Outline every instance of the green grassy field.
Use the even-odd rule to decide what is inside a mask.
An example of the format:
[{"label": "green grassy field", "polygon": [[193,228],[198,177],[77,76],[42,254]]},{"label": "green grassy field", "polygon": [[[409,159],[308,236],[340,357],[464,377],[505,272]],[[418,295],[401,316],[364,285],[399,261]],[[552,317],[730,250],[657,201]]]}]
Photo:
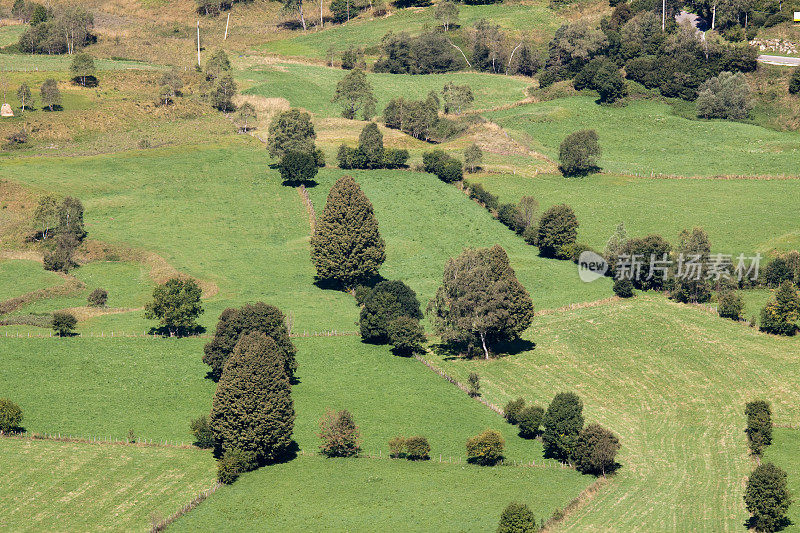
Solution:
[{"label": "green grassy field", "polygon": [[207,531],[210,524],[226,531],[429,531],[433,529],[445,531],[493,531],[504,507],[511,501],[526,502],[539,519],[549,517],[555,509],[563,507],[587,485],[590,479],[570,470],[503,467],[491,468],[399,460],[341,459],[326,459],[318,457],[299,457],[293,461],[246,474],[232,486],[224,488],[174,525],[172,531]]},{"label": "green grassy field", "polygon": [[623,465],[612,483],[566,520],[565,529],[577,531],[605,530],[640,531],[691,530],[727,531],[740,529],[747,517],[742,498],[744,477],[752,467],[744,434],[744,404],[754,397],[771,400],[776,424],[798,424],[800,417],[800,345],[795,338],[779,338],[759,333],[754,329],[654,295],[638,295],[636,299],[541,317],[527,336],[536,342],[536,350],[486,363],[482,361],[440,360],[438,365],[463,380],[470,371],[477,371],[485,382],[485,397],[498,404],[518,395],[544,405],[559,391],[573,390],[584,399],[586,422],[598,422],[618,433],[623,446],[618,461]]},{"label": "green grassy field", "polygon": [[576,96],[490,113],[489,117],[532,148],[555,160],[558,156],[559,145],[568,134],[578,130],[592,128],[597,130],[603,154],[599,164],[607,172],[645,175],[658,174],[685,176],[744,175],[800,175],[800,167],[797,162],[800,155],[800,134],[776,131],[752,125],[720,120],[709,121],[684,119],[673,114],[668,104],[650,100],[637,100],[623,107],[598,106],[592,96]]},{"label": "green grassy field", "polygon": [[[426,8],[404,9],[393,8],[393,12],[390,16],[374,19],[366,14],[345,24],[337,25],[330,24],[323,31],[303,33],[298,32],[298,36],[268,42],[261,48],[265,51],[286,56],[299,56],[315,58],[324,58],[330,48],[336,49],[338,56],[349,47],[368,48],[377,56],[377,47],[386,33],[404,31],[417,35],[426,27],[435,27],[440,24],[433,16],[435,6]],[[505,29],[523,31],[532,35],[538,44],[548,39],[565,20],[548,7],[546,2],[538,0],[531,2],[476,6],[459,5],[459,22],[462,28],[474,25],[478,20],[485,18]]]},{"label": "green grassy field", "polygon": [[794,213],[795,198],[800,194],[800,180],[735,180],[705,179],[677,180],[623,177],[610,175],[595,175],[582,179],[567,179],[559,175],[539,175],[533,178],[519,175],[501,174],[468,180],[479,182],[491,192],[499,196],[501,203],[516,203],[522,196],[531,195],[538,200],[542,211],[555,204],[566,203],[573,208],[580,223],[578,240],[601,251],[619,223],[624,222],[629,236],[642,236],[656,232],[675,245],[682,229],[701,226],[709,233],[713,251],[750,256],[758,252],[765,254],[774,249],[784,250],[797,249],[800,244],[800,223]]},{"label": "green grassy field", "polygon": [[798,498],[800,494],[800,455],[796,452],[800,447],[800,433],[797,429],[781,428],[774,428],[773,433],[773,444],[765,448],[762,461],[772,462],[787,472],[788,486],[794,500],[787,514],[792,523],[781,531],[790,532],[800,531],[800,502]]},{"label": "green grassy field", "polygon": [[[210,410],[215,384],[204,378],[208,367],[201,362],[203,340],[102,339],[86,338],[3,339],[5,372],[0,377],[0,390],[20,405],[25,415],[24,428],[29,431],[91,437],[125,438],[131,429],[139,438],[190,443],[189,421]],[[413,359],[393,356],[387,347],[362,344],[358,337],[297,338],[299,383],[292,389],[297,415],[295,438],[301,448],[312,453],[318,446],[318,422],[327,408],[351,410],[362,429],[364,451],[386,454],[388,439],[398,435],[427,435],[435,454],[464,458],[466,439],[490,427],[504,432],[509,460],[523,461],[542,460],[541,442],[517,437],[514,427],[486,407],[473,400]]]},{"label": "green grassy field", "polygon": [[11,25],[7,26],[0,26],[0,48],[13,44],[18,42],[20,37],[28,27],[25,25]]},{"label": "green grassy field", "polygon": [[[292,106],[301,107],[318,115],[332,117],[341,116],[341,105],[332,102],[338,81],[347,74],[346,70],[318,66],[286,63],[270,67],[258,66],[238,73],[239,79],[255,84],[244,93],[268,97],[279,97],[288,99]],[[377,110],[380,115],[388,101],[399,96],[409,99],[424,99],[431,90],[440,94],[444,85],[450,81],[459,85],[467,84],[471,87],[475,100],[472,107],[476,109],[485,109],[513,103],[525,97],[525,89],[530,85],[530,81],[517,77],[509,77],[475,73],[453,73],[416,76],[368,73],[368,78],[378,101]]]},{"label": "green grassy field", "polygon": [[152,514],[167,517],[202,491],[212,487],[215,481],[213,460],[210,455],[198,450],[74,443],[3,438],[0,442],[0,454],[3,458],[3,482],[0,486],[0,529],[7,531],[143,531],[149,528]]},{"label": "green grassy field", "polygon": [[15,260],[0,261],[0,301],[11,299],[39,289],[43,289],[63,283],[63,281],[57,274],[43,270],[42,265],[33,261]]}]

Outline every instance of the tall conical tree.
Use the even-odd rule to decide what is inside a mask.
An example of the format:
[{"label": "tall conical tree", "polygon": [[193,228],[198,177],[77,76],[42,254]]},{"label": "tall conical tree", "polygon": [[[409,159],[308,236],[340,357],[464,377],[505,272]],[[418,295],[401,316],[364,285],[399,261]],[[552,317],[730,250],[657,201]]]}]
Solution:
[{"label": "tall conical tree", "polygon": [[284,315],[277,307],[260,302],[252,304],[247,304],[238,309],[230,308],[223,311],[217,325],[214,337],[204,348],[203,362],[211,366],[210,377],[217,381],[222,373],[224,363],[231,354],[242,336],[254,332],[260,332],[272,338],[284,354],[284,366],[289,380],[293,379],[296,368],[296,362],[295,358],[296,350],[290,339]]},{"label": "tall conical tree", "polygon": [[325,207],[311,240],[311,256],[319,279],[337,282],[348,288],[367,281],[377,275],[379,268],[385,260],[385,244],[379,233],[378,223],[374,215],[372,204],[352,177],[344,176],[337,181],[329,193]]},{"label": "tall conical tree", "polygon": [[359,137],[359,149],[363,154],[367,168],[382,168],[384,164],[385,151],[383,141],[383,136],[376,124],[370,121],[362,130]]},{"label": "tall conical tree", "polygon": [[291,444],[294,419],[295,415],[291,395],[291,388],[284,367],[283,353],[274,340],[259,331],[242,336],[232,354],[227,360],[213,399],[210,422],[218,452],[223,453],[236,450],[250,454],[261,464],[274,461],[282,456]]}]

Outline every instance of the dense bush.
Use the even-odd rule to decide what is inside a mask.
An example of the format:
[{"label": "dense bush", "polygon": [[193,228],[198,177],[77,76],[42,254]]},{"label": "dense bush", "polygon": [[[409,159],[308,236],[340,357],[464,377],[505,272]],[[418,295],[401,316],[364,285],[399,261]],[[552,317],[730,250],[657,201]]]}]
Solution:
[{"label": "dense bush", "polygon": [[743,119],[748,117],[754,106],[751,90],[744,75],[740,72],[734,74],[730,72],[722,72],[717,76],[706,81],[700,87],[696,103],[697,117],[712,118]]},{"label": "dense bush", "polygon": [[571,207],[565,204],[553,206],[543,213],[537,229],[536,243],[542,256],[563,259],[571,259],[569,247],[576,242],[579,223]]},{"label": "dense bush", "polygon": [[454,48],[449,44],[447,38],[439,32],[430,31],[415,37],[403,32],[397,34],[391,33],[384,36],[381,47],[381,55],[372,68],[376,72],[382,72],[412,74],[426,74],[447,72],[461,69],[465,64],[462,58],[456,55]]},{"label": "dense bush", "polygon": [[795,274],[786,259],[782,256],[776,257],[765,266],[762,272],[761,278],[764,284],[769,287],[778,287],[785,281],[794,281]]},{"label": "dense bush", "polygon": [[335,412],[328,410],[320,421],[320,432],[318,435],[322,441],[320,448],[322,454],[328,457],[350,457],[358,455],[360,451],[360,433],[350,412],[346,410]]},{"label": "dense bush", "polygon": [[760,327],[761,331],[779,335],[791,336],[795,334],[798,328],[797,321],[800,314],[800,296],[797,289],[791,281],[784,281],[770,300],[762,310]]},{"label": "dense bush", "polygon": [[401,316],[392,320],[389,324],[388,332],[390,344],[394,347],[395,352],[400,355],[409,355],[417,352],[424,351],[422,346],[426,341],[424,330],[418,319],[405,316]]},{"label": "dense bush", "polygon": [[789,93],[795,95],[800,93],[800,69],[795,68],[793,73],[790,79],[789,86]]},{"label": "dense bush", "polygon": [[615,295],[621,298],[629,298],[634,296],[634,289],[633,284],[630,279],[624,278],[617,278],[614,282],[613,287],[613,291]]},{"label": "dense bush", "polygon": [[74,315],[65,311],[60,312],[54,312],[52,320],[52,328],[59,337],[71,336],[77,324],[77,320]]},{"label": "dense bush", "polygon": [[479,183],[469,185],[469,197],[476,200],[485,206],[489,210],[498,209],[498,198],[487,190]]},{"label": "dense bush", "polygon": [[316,135],[310,115],[297,109],[290,110],[276,114],[270,124],[267,145],[270,155],[275,158],[282,158],[286,151],[314,153],[316,149],[314,143]]},{"label": "dense bush", "polygon": [[362,130],[357,148],[350,148],[345,145],[341,145],[337,154],[338,166],[343,169],[368,169],[391,168],[400,168],[405,166],[409,157],[408,151],[403,149],[385,149],[383,143],[383,136],[375,123],[369,122]]},{"label": "dense bush", "polygon": [[429,460],[431,448],[427,439],[423,436],[416,436],[405,439],[405,447],[406,457],[410,460]]},{"label": "dense bush", "polygon": [[474,372],[470,372],[467,382],[468,386],[468,394],[472,397],[476,397],[480,395],[480,378],[478,374]]},{"label": "dense bush", "polygon": [[106,304],[108,299],[108,295],[107,291],[101,288],[97,288],[88,295],[87,302],[90,307],[104,307]]},{"label": "dense bush", "polygon": [[[615,278],[621,278],[630,279],[637,290],[661,290],[664,286],[667,273],[663,270],[651,269],[651,258],[656,262],[663,261],[665,257],[668,259],[672,248],[670,244],[659,235],[650,235],[643,238],[635,238],[629,239],[621,246],[619,255],[623,258],[615,264]],[[634,256],[642,259],[638,269],[638,276],[632,269]],[[658,263],[653,266],[658,267]]]},{"label": "dense bush", "polygon": [[208,416],[209,415],[203,415],[190,421],[190,429],[195,439],[194,445],[200,448],[212,448],[215,444],[214,436]]},{"label": "dense bush", "polygon": [[497,209],[498,220],[503,224],[513,231],[518,232],[521,215],[517,205],[513,204],[502,204]]},{"label": "dense bush", "polygon": [[390,100],[384,109],[383,116],[385,127],[399,129],[415,138],[427,141],[437,138],[437,127],[444,120],[439,118],[438,112],[440,103],[437,99],[430,96],[424,100],[414,101],[405,99],[401,97]]},{"label": "dense bush", "polygon": [[390,439],[388,443],[390,457],[395,458],[400,458],[404,456],[405,452],[405,438],[401,436],[397,436]]},{"label": "dense bush", "polygon": [[468,462],[485,466],[491,466],[495,465],[503,460],[504,447],[505,443],[504,439],[500,433],[495,430],[488,429],[480,434],[469,439],[466,445]]},{"label": "dense bush", "polygon": [[423,316],[416,294],[413,290],[400,280],[379,282],[365,297],[359,320],[360,330],[363,340],[378,343],[387,342],[390,337],[390,324],[399,317],[408,317],[419,321]]},{"label": "dense bush", "polygon": [[525,399],[520,397],[514,400],[510,400],[504,407],[504,416],[509,423],[514,425],[518,424],[519,420],[519,416],[521,412],[525,407]]},{"label": "dense bush", "polygon": [[772,429],[771,408],[768,402],[761,400],[748,402],[745,407],[745,413],[747,420],[747,426],[745,431],[748,437],[749,445],[752,453],[756,455],[761,455],[764,447],[770,445],[772,441]]},{"label": "dense bush", "polygon": [[744,309],[744,302],[738,292],[734,290],[725,290],[720,293],[718,297],[718,315],[723,318],[728,318],[735,321],[741,320]]},{"label": "dense bush", "polygon": [[535,438],[539,433],[539,431],[545,412],[543,408],[539,406],[527,406],[519,414],[518,419],[519,435],[524,438]]},{"label": "dense bush", "polygon": [[553,457],[563,461],[567,461],[574,456],[579,433],[583,428],[584,421],[582,413],[583,403],[577,395],[570,392],[557,394],[548,407],[542,422],[544,427],[542,436],[545,452],[549,457]]},{"label": "dense bush", "polygon": [[757,466],[748,479],[744,497],[747,510],[751,514],[750,527],[762,532],[772,532],[780,530],[786,523],[786,513],[792,501],[790,493],[787,487],[787,475],[783,470],[771,463],[765,463]]},{"label": "dense bush", "polygon": [[560,169],[565,176],[580,176],[598,170],[597,164],[600,158],[601,152],[596,131],[587,129],[575,132],[567,136],[562,142],[560,146],[559,153]]},{"label": "dense bush", "polygon": [[240,474],[253,470],[257,467],[257,462],[253,454],[236,449],[232,449],[225,452],[221,458],[217,461],[217,477],[220,482],[224,484],[231,484],[237,480]]},{"label": "dense bush", "polygon": [[307,183],[313,182],[317,174],[318,169],[314,155],[306,152],[286,151],[281,159],[279,169],[282,180],[286,183],[292,184]]},{"label": "dense bush", "polygon": [[450,156],[441,149],[423,153],[423,165],[426,171],[434,174],[440,179],[446,183],[451,183],[459,181],[463,178],[463,167],[460,161]]},{"label": "dense bush", "polygon": [[496,533],[534,533],[539,530],[534,514],[525,504],[512,502],[502,512]]},{"label": "dense bush", "polygon": [[9,433],[17,430],[20,428],[23,418],[22,410],[17,404],[6,398],[0,398],[0,433]]},{"label": "dense bush", "polygon": [[615,458],[620,448],[619,438],[610,431],[597,424],[590,424],[579,433],[575,446],[574,457],[575,467],[583,474],[604,475],[615,468],[616,464]]}]

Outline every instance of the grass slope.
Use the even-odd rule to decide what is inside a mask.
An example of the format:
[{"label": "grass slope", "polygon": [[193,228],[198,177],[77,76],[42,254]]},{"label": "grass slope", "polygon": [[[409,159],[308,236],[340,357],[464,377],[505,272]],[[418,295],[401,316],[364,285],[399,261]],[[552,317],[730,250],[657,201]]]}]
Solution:
[{"label": "grass slope", "polygon": [[800,134],[775,131],[752,125],[720,120],[690,120],[674,115],[666,103],[649,100],[634,101],[623,107],[598,106],[592,96],[576,96],[490,113],[489,117],[537,150],[557,160],[559,145],[568,134],[581,129],[597,129],[603,154],[599,164],[606,172],[692,176],[737,175],[800,175],[800,167],[797,162],[800,151]]},{"label": "grass slope", "polygon": [[215,471],[212,457],[201,451],[193,450],[25,440],[2,438],[0,442],[0,454],[3,458],[3,482],[0,486],[0,529],[8,531],[79,530],[131,531],[148,529],[152,515],[167,516],[201,492],[214,484]]},{"label": "grass slope", "polygon": [[[318,115],[332,117],[341,116],[341,104],[332,102],[338,81],[349,72],[341,69],[309,65],[287,63],[268,67],[261,66],[238,73],[239,79],[256,84],[248,89],[244,93],[268,97],[287,98],[293,107],[301,107]],[[409,99],[425,99],[430,90],[440,94],[444,85],[451,81],[458,85],[470,85],[475,99],[472,108],[485,109],[510,104],[523,99],[529,82],[521,78],[475,73],[455,73],[418,76],[368,73],[367,76],[377,99],[377,110],[380,115],[388,101],[399,96]]]},{"label": "grass slope", "polygon": [[[263,50],[286,56],[299,56],[315,58],[324,58],[331,47],[338,52],[337,56],[350,47],[367,48],[377,56],[377,47],[386,33],[403,31],[413,34],[420,34],[426,26],[431,28],[441,25],[434,17],[435,5],[422,9],[395,9],[390,16],[379,18],[370,18],[368,14],[340,25],[329,24],[323,31],[307,32],[285,39],[271,41],[262,46]],[[484,18],[506,29],[530,32],[537,43],[542,43],[551,37],[563,20],[558,14],[547,7],[547,3],[538,0],[533,2],[476,6],[459,5],[459,22],[462,28],[473,25],[479,20]]]},{"label": "grass slope", "polygon": [[521,395],[545,406],[557,391],[574,390],[584,399],[586,421],[600,423],[619,434],[623,447],[619,459],[623,466],[614,482],[568,518],[565,529],[578,531],[603,530],[635,531],[696,530],[724,531],[740,530],[747,517],[743,502],[743,478],[752,468],[744,435],[744,403],[755,397],[771,400],[777,424],[798,424],[800,418],[800,345],[794,338],[777,338],[683,305],[671,303],[659,296],[641,295],[633,300],[542,317],[530,334],[537,345],[534,351],[485,363],[478,361],[440,361],[445,370],[463,379],[471,370],[481,374],[485,396],[496,403]]},{"label": "grass slope", "polygon": [[789,533],[800,531],[800,503],[797,498],[800,494],[800,456],[797,452],[800,447],[800,433],[797,429],[781,428],[774,428],[773,433],[773,444],[765,448],[763,456],[763,462],[772,462],[787,472],[789,490],[795,500],[789,509],[788,516],[791,521],[790,525],[781,531]]},{"label": "grass slope", "polygon": [[64,282],[57,274],[43,270],[42,265],[33,261],[17,260],[0,261],[0,301],[17,297],[36,290],[51,287]]},{"label": "grass slope", "polygon": [[795,200],[800,194],[800,180],[726,180],[712,179],[673,180],[623,177],[611,175],[593,175],[583,179],[567,179],[559,175],[540,175],[532,178],[519,175],[501,174],[469,180],[481,183],[504,202],[516,203],[522,196],[531,195],[538,199],[542,211],[555,204],[566,203],[574,209],[580,223],[579,240],[601,251],[619,223],[623,221],[630,236],[642,236],[656,232],[673,243],[677,243],[679,234],[684,229],[700,226],[708,232],[714,251],[750,255],[760,252],[764,254],[774,249],[797,249],[800,244],[800,224],[795,214]]},{"label": "grass slope", "polygon": [[246,474],[233,485],[224,488],[174,525],[172,531],[206,531],[210,526],[227,531],[273,530],[278,531],[493,531],[504,507],[511,501],[526,502],[539,519],[547,517],[556,509],[562,507],[586,486],[588,479],[571,470],[507,467],[487,468],[400,460],[328,459],[317,457],[299,457],[293,461]]}]

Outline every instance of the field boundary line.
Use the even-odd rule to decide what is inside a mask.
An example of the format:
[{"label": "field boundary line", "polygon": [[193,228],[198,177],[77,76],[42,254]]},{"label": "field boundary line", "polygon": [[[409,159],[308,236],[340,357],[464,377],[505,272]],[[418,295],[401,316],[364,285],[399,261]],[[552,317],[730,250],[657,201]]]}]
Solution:
[{"label": "field boundary line", "polygon": [[158,533],[165,530],[171,524],[194,509],[214,493],[223,485],[220,481],[216,481],[216,483],[211,487],[200,492],[198,495],[168,517],[152,524],[150,529],[150,533]]},{"label": "field boundary line", "polygon": [[[152,340],[163,339],[175,339],[175,337],[170,337],[163,335],[151,334],[144,332],[140,333],[118,332],[112,331],[108,332],[104,331],[99,332],[77,333],[72,337],[100,339],[129,338],[147,338]],[[323,330],[319,331],[304,331],[302,332],[288,334],[290,338],[342,337],[360,335],[360,332],[356,331]],[[29,339],[60,338],[51,331],[47,334],[41,333],[10,333],[6,331],[1,337],[8,338]],[[213,339],[213,335],[207,334],[195,335],[182,338],[207,339]]]},{"label": "field boundary line", "polygon": [[299,194],[308,214],[309,223],[312,235],[314,234],[317,222],[317,217],[315,209],[308,192],[304,184],[301,184],[297,189]]},{"label": "field boundary line", "polygon": [[544,316],[580,309],[596,307],[617,302],[622,300],[622,298],[615,296],[611,296],[603,299],[586,302],[570,304],[557,308],[545,309],[535,312],[533,316]]},{"label": "field boundary line", "polygon": [[29,432],[8,433],[0,432],[0,437],[11,439],[31,441],[41,441],[103,445],[129,446],[140,447],[152,447],[178,449],[201,449],[191,444],[187,444],[182,441],[167,439],[159,439],[137,438],[132,441],[126,438],[120,439],[109,436],[98,437],[88,436],[78,436],[56,433],[45,433]]},{"label": "field boundary line", "polygon": [[[555,460],[541,459],[539,463],[534,460],[529,461],[509,460],[487,468],[500,467],[527,468],[542,468],[565,469],[572,468],[568,465]],[[457,456],[456,457],[439,454],[438,459],[435,454],[427,460],[413,461],[421,463],[433,463],[462,465],[469,464],[467,460],[463,457]],[[374,452],[363,452],[351,458],[355,459],[378,460],[397,460],[401,461],[409,459],[402,457],[392,457],[389,455],[384,455],[380,449],[376,455]],[[325,457],[321,453],[315,452],[310,452],[302,449],[296,452],[298,456],[311,457]],[[482,469],[488,467],[475,465]]]},{"label": "field boundary line", "polygon": [[612,482],[613,476],[609,475],[604,477],[597,478],[594,482],[584,489],[581,493],[568,503],[564,509],[556,512],[553,516],[548,519],[540,531],[544,533],[552,531],[564,522],[570,515],[590,502],[604,487]]},{"label": "field boundary line", "polygon": [[743,180],[766,181],[775,181],[796,180],[800,179],[800,175],[741,175],[731,174],[723,175],[701,176],[696,175],[690,176],[686,176],[670,174],[658,173],[651,171],[649,175],[645,173],[615,172],[602,171],[598,174],[631,178],[657,179],[668,180],[717,180],[724,181]]}]

